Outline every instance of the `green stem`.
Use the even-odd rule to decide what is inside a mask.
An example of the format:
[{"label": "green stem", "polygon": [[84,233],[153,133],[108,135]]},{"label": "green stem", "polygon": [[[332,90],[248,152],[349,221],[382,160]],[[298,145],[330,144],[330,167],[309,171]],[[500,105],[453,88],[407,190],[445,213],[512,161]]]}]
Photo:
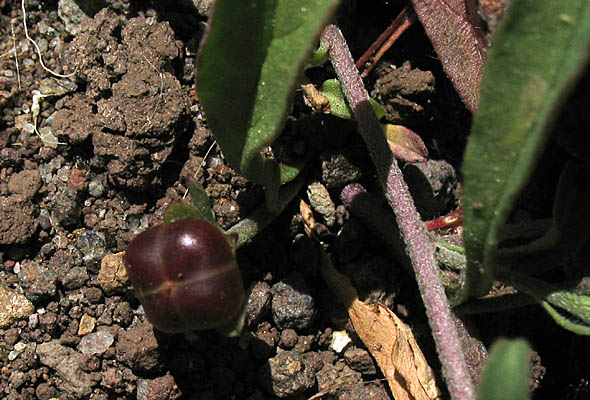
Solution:
[{"label": "green stem", "polygon": [[237,247],[239,248],[253,238],[270,224],[284,209],[297,194],[301,188],[304,181],[301,173],[295,180],[283,186],[280,190],[277,200],[274,204],[272,212],[264,205],[260,207],[248,216],[229,229],[227,233],[238,233],[238,238]]}]

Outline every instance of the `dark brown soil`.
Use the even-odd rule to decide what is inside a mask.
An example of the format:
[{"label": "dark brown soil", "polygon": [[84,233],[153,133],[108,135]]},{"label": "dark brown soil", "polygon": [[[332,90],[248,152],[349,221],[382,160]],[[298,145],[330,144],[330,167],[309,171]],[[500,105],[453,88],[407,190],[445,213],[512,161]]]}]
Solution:
[{"label": "dark brown soil", "polygon": [[[41,66],[32,46],[25,38],[19,0],[0,0],[0,266],[0,397],[4,399],[233,399],[308,398],[324,388],[328,399],[388,399],[392,396],[374,361],[349,326],[346,312],[321,280],[314,243],[304,233],[302,219],[295,201],[271,226],[238,252],[238,260],[249,294],[247,326],[240,338],[228,338],[211,331],[171,335],[151,329],[116,257],[136,234],[160,222],[167,204],[185,194],[187,178],[194,177],[207,189],[219,225],[228,229],[263,202],[263,190],[237,175],[226,163],[213,142],[194,87],[194,58],[205,20],[192,6],[165,2],[103,2],[107,8],[91,10],[79,2],[88,15],[79,22],[64,10],[74,2],[57,2],[28,1],[27,13],[30,36],[42,46],[44,63],[56,72],[75,75],[65,79],[53,78]],[[298,92],[293,113],[275,149],[286,157],[310,156],[309,191],[327,189],[334,203],[315,207],[316,233],[365,300],[384,302],[411,327],[434,370],[440,370],[419,295],[412,278],[374,237],[341,204],[338,193],[346,183],[362,182],[368,190],[378,192],[371,163],[354,123],[310,112]],[[426,219],[452,211],[458,204],[461,159],[471,119],[443,72],[421,27],[416,23],[386,55],[386,60],[366,79],[371,95],[386,107],[388,122],[402,124],[416,131],[427,144],[432,160],[421,166],[405,166],[419,210]],[[525,336],[533,346],[535,398],[590,398],[588,341],[561,329],[537,306],[468,320],[475,371],[491,342],[500,336]],[[345,1],[338,18],[355,56],[359,56],[402,8],[404,2]],[[33,122],[31,111],[34,90],[45,90],[37,125],[51,130],[61,144],[45,143],[25,125]],[[557,172],[526,193],[529,199],[554,189]],[[353,341],[339,353],[331,345],[333,332],[346,330]],[[542,216],[552,205],[541,200],[523,211]],[[309,71],[310,79],[320,81],[331,72],[326,68]],[[545,164],[564,158],[560,149],[546,154]],[[19,71],[10,52],[16,43]],[[299,197],[310,201],[304,189]]]}]

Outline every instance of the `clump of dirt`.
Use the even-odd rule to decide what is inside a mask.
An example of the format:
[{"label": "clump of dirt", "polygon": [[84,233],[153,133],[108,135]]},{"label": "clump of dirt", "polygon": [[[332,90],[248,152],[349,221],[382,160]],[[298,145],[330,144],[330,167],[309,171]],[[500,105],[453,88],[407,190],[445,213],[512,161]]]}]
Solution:
[{"label": "clump of dirt", "polygon": [[67,135],[72,143],[79,145],[90,137],[94,154],[100,158],[96,161],[105,166],[108,179],[116,185],[144,191],[162,183],[159,172],[173,150],[175,142],[184,134],[188,124],[188,101],[174,72],[173,63],[179,56],[182,46],[175,40],[173,31],[167,23],[158,23],[155,18],[145,17],[133,18],[123,26],[120,17],[111,10],[104,8],[66,48],[64,58],[73,62],[69,67],[74,69],[86,88],[86,92],[65,100],[64,107],[55,113],[52,124],[54,131]]}]

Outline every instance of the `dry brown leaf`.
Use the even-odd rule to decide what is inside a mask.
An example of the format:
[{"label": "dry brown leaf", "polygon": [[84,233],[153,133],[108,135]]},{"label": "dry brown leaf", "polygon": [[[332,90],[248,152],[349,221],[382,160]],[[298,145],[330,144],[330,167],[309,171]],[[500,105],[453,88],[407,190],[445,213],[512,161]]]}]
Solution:
[{"label": "dry brown leaf", "polygon": [[426,162],[429,157],[428,151],[420,136],[410,129],[400,125],[386,124],[383,128],[388,144],[396,158],[408,162]]},{"label": "dry brown leaf", "polygon": [[304,99],[305,103],[313,109],[317,113],[321,113],[330,114],[330,103],[327,97],[322,94],[312,83],[305,79],[301,86],[302,91],[303,89]]},{"label": "dry brown leaf", "polygon": [[315,220],[313,216],[313,213],[310,207],[304,200],[300,200],[300,206],[299,204],[300,212],[302,218],[304,230],[309,238],[310,238],[315,227]]},{"label": "dry brown leaf", "polygon": [[357,292],[346,277],[338,272],[332,265],[326,253],[321,250],[322,258],[321,267],[323,276],[329,286],[348,309],[350,319],[358,335],[373,356],[388,382],[390,389],[396,400],[420,400],[439,399],[441,395],[436,385],[434,373],[430,367],[415,340],[412,331],[390,310],[382,304],[368,305],[359,300]]}]

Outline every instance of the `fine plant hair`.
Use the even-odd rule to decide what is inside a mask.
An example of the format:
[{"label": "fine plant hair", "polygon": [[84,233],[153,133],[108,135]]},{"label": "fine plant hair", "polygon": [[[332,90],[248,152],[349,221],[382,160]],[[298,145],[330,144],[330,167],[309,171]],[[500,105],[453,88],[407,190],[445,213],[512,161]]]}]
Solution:
[{"label": "fine plant hair", "polygon": [[360,132],[366,144],[376,168],[385,196],[394,213],[410,259],[424,304],[438,354],[442,365],[442,369],[451,397],[456,400],[474,399],[474,389],[448,300],[446,296],[439,272],[433,245],[414,203],[397,162],[387,143],[376,115],[369,101],[369,97],[341,31],[334,25],[329,25],[324,31],[321,38],[322,47],[327,47],[330,58],[346,97],[358,123]]}]

